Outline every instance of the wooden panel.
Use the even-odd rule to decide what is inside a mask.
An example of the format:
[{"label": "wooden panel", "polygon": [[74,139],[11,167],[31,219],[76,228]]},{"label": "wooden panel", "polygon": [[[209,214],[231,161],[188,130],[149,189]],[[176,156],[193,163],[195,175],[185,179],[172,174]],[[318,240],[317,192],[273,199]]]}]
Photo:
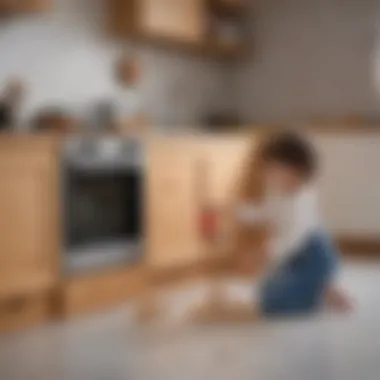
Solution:
[{"label": "wooden panel", "polygon": [[50,316],[49,296],[43,293],[39,295],[4,299],[0,301],[0,332],[8,331],[33,326],[48,321]]},{"label": "wooden panel", "polygon": [[91,276],[75,277],[67,281],[62,290],[63,311],[66,315],[71,316],[78,315],[117,305],[127,300],[127,299],[140,293],[144,287],[145,281],[144,268],[126,268],[92,275]]},{"label": "wooden panel", "polygon": [[[148,264],[161,270],[165,267],[182,267],[205,258],[209,251],[202,240],[199,231],[199,218],[202,207],[209,205],[222,208],[226,208],[239,198],[244,177],[252,174],[252,169],[246,172],[246,167],[252,160],[251,155],[255,152],[257,140],[247,136],[237,137],[228,136],[219,138],[211,137],[206,139],[180,140],[170,139],[152,144],[150,149],[148,189],[148,235]],[[230,251],[233,244],[234,224],[231,218],[226,218],[224,225],[225,229],[221,243],[224,251]]]},{"label": "wooden panel", "polygon": [[58,179],[57,152],[53,149],[49,142],[30,139],[29,141],[17,138],[14,140],[0,139],[0,207],[2,211],[0,219],[0,228],[2,232],[0,236],[0,296],[4,296],[27,293],[38,291],[45,287],[51,287],[58,278],[58,252],[59,247],[58,198],[59,194]]},{"label": "wooden panel", "polygon": [[213,243],[213,249],[208,248],[204,250],[205,254],[210,256],[215,255],[219,256],[225,254],[229,255],[234,254],[238,250],[237,235],[240,228],[236,223],[231,212],[237,203],[241,201],[241,192],[246,176],[251,174],[246,172],[245,167],[249,164],[251,152],[255,150],[255,140],[247,136],[235,137],[229,136],[204,140],[201,144],[201,149],[202,161],[205,166],[203,178],[203,199],[202,203],[206,206],[215,207],[223,212],[220,217],[220,232],[218,243]]},{"label": "wooden panel", "polygon": [[197,147],[193,142],[171,139],[164,139],[160,141],[156,140],[149,147],[147,194],[147,201],[148,213],[147,217],[148,241],[148,252],[147,261],[149,265],[156,268],[166,266],[183,266],[198,259],[200,244],[198,230],[199,202],[197,190]]},{"label": "wooden panel", "polygon": [[237,194],[244,173],[244,168],[249,155],[255,144],[255,140],[247,137],[227,137],[223,138],[217,138],[206,140],[202,145],[203,162],[205,162],[206,168],[207,182],[205,191],[211,203],[218,205],[225,205],[238,195]]},{"label": "wooden panel", "polygon": [[203,0],[141,0],[139,3],[139,18],[138,25],[142,34],[151,35],[157,37],[168,37],[177,40],[192,42],[200,42],[204,35],[205,27]]}]

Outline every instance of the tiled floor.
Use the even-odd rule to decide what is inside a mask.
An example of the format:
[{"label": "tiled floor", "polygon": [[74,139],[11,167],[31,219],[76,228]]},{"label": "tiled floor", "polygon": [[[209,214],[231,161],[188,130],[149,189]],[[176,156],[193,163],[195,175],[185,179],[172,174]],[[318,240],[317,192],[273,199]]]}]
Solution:
[{"label": "tiled floor", "polygon": [[[81,320],[62,326],[49,326],[25,333],[0,336],[0,380],[134,380],[165,379],[196,380],[200,379],[303,380],[379,380],[380,373],[380,264],[346,264],[342,276],[342,281],[357,301],[356,311],[349,316],[321,315],[312,319],[275,322],[263,322],[250,326],[229,326],[208,328],[162,325],[149,329],[137,329],[131,321],[131,306],[111,313]],[[233,291],[245,298],[250,295],[250,289],[236,285]],[[190,293],[180,299],[189,301]],[[196,298],[199,291],[193,293]]]}]

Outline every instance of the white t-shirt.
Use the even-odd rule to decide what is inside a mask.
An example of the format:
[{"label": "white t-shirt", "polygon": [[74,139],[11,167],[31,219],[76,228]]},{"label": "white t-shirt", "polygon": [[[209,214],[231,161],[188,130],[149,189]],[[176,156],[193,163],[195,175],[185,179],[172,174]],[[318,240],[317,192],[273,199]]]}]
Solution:
[{"label": "white t-shirt", "polygon": [[268,223],[273,230],[273,234],[270,238],[269,245],[271,264],[276,266],[292,257],[314,232],[318,231],[321,225],[316,190],[310,186],[306,186],[293,195],[286,197],[282,196],[268,195],[261,205],[246,204],[238,207],[237,216],[239,220],[246,223],[253,224],[260,222]]}]

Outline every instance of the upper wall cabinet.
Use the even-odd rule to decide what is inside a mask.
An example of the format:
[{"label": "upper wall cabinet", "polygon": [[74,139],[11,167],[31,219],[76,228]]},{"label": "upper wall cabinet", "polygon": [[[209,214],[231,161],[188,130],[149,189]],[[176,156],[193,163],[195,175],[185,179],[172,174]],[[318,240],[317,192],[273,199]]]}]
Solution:
[{"label": "upper wall cabinet", "polygon": [[241,54],[243,46],[242,22],[243,9],[240,5],[242,0],[109,0],[109,29],[114,37],[130,37],[146,43],[160,44],[165,47],[184,48],[193,52],[220,58],[234,58]]},{"label": "upper wall cabinet", "polygon": [[203,0],[140,0],[137,9],[138,13],[137,22],[139,30],[145,35],[151,35],[159,37],[165,37],[175,39],[179,41],[190,42],[201,42],[205,32],[205,28],[203,4]]},{"label": "upper wall cabinet", "polygon": [[132,36],[141,38],[162,39],[170,40],[178,42],[200,42],[204,34],[205,30],[204,21],[203,0],[110,0],[110,28],[113,33],[118,36]]}]

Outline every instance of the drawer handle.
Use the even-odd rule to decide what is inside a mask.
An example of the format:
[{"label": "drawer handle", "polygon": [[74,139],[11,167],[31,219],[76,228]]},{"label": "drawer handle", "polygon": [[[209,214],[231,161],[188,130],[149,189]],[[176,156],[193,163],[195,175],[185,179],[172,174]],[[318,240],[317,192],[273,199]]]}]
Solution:
[{"label": "drawer handle", "polygon": [[20,312],[24,309],[27,302],[27,299],[24,297],[16,297],[1,302],[0,304],[0,308],[7,311],[14,313],[16,313]]}]

